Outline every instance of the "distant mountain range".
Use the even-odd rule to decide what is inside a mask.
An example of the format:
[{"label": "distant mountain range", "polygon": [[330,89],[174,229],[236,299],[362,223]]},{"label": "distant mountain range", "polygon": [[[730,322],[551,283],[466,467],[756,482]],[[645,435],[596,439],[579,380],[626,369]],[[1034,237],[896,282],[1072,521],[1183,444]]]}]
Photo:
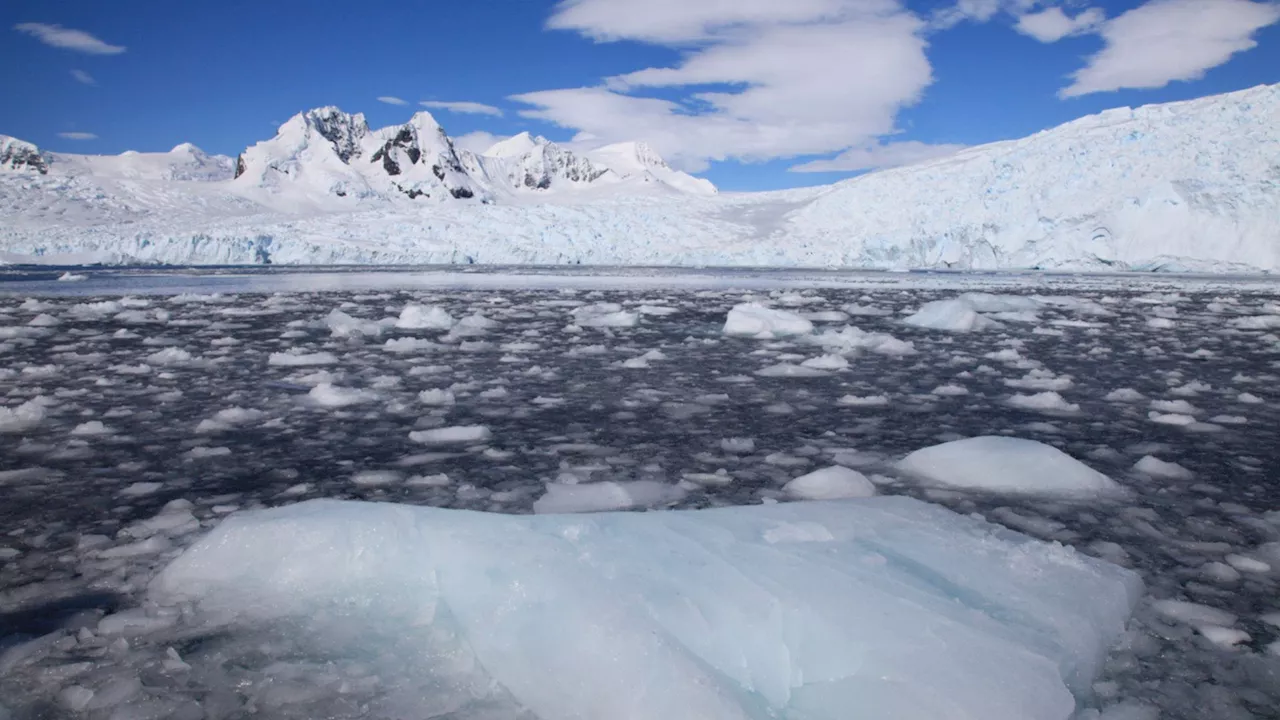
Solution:
[{"label": "distant mountain range", "polygon": [[277,135],[229,159],[183,144],[166,153],[132,153],[103,157],[43,152],[32,144],[0,135],[0,262],[328,263],[475,263],[788,266],[862,268],[1280,271],[1280,84],[1190,101],[1106,111],[1024,138],[964,149],[947,157],[868,174],[827,186],[766,193],[717,193],[711,183],[674,170],[643,143],[623,143],[580,153],[525,133],[502,141],[480,154],[460,149],[428,113],[418,113],[404,124],[371,131],[363,117],[328,107],[301,113],[282,125]]},{"label": "distant mountain range", "polygon": [[249,147],[236,158],[207,154],[190,144],[182,144],[167,153],[127,152],[114,157],[43,152],[31,143],[0,135],[0,168],[44,174],[122,179],[227,182],[226,190],[273,209],[294,210],[350,207],[356,201],[432,201],[471,200],[483,203],[499,203],[521,197],[599,189],[621,193],[659,190],[704,195],[717,193],[711,182],[671,169],[659,155],[642,142],[613,144],[582,155],[525,132],[502,141],[481,154],[458,148],[429,112],[417,112],[407,123],[371,131],[363,114],[348,114],[335,107],[323,107],[297,114],[282,125],[274,137]]}]

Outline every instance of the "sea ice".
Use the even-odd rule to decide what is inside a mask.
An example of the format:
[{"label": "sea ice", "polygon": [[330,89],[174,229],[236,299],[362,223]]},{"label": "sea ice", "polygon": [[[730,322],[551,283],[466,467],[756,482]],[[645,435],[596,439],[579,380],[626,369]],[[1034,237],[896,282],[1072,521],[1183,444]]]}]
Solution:
[{"label": "sea ice", "polygon": [[[437,692],[461,672],[480,672],[541,720],[588,718],[755,720],[783,717],[832,720],[856,716],[910,720],[1067,720],[1077,709],[1073,694],[1086,695],[1107,647],[1118,637],[1142,587],[1136,573],[906,497],[877,498],[674,512],[513,516],[390,504],[316,501],[232,516],[162,571],[149,588],[158,608],[192,600],[227,623],[254,627],[306,617],[310,635],[341,637],[343,651],[376,671],[409,673],[425,693]],[[468,648],[468,670],[455,670],[437,660],[460,642]],[[398,697],[408,715],[429,699],[406,688]],[[395,645],[374,639],[395,636]]]},{"label": "sea ice", "polygon": [[734,306],[728,314],[723,330],[724,335],[751,337],[765,339],[808,334],[813,331],[814,327],[812,322],[795,313],[767,307],[758,303],[750,302]]},{"label": "sea ice", "polygon": [[967,332],[991,329],[1001,327],[1001,324],[982,315],[969,303],[960,299],[934,301],[924,304],[918,311],[904,319],[904,323],[923,328],[956,332]]},{"label": "sea ice", "polygon": [[1089,496],[1116,492],[1120,487],[1109,478],[1053,447],[1036,441],[1002,436],[983,436],[949,442],[915,451],[896,464],[900,471],[938,485],[999,493]]},{"label": "sea ice", "polygon": [[448,330],[452,328],[455,321],[447,311],[437,306],[426,306],[415,304],[409,304],[402,310],[398,319],[395,324],[397,328],[406,329]]}]

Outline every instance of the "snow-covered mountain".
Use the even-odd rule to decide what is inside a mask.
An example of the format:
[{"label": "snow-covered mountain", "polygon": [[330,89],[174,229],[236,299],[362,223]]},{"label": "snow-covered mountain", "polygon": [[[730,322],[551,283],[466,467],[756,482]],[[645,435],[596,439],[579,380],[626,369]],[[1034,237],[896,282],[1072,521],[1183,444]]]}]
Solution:
[{"label": "snow-covered mountain", "polygon": [[43,152],[27,143],[0,137],[0,259],[55,258],[64,253],[107,261],[151,261],[177,263],[564,263],[916,268],[985,268],[1280,270],[1280,84],[1185,102],[1107,111],[1026,138],[967,149],[947,158],[869,174],[825,187],[780,192],[715,194],[709,183],[673,170],[642,143],[625,143],[582,153],[525,134],[478,154],[458,149],[429,114],[420,113],[404,125],[370,131],[364,118],[326,107],[291,118],[276,137],[247,149],[231,167],[236,179],[197,181],[196,167],[222,168],[222,159],[190,160],[191,151],[86,159]]}]

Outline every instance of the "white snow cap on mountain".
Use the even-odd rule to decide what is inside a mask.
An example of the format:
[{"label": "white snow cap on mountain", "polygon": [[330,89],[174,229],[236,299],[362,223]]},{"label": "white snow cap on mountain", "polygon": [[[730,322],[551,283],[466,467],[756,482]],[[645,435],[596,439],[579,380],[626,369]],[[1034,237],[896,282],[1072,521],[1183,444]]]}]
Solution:
[{"label": "white snow cap on mountain", "polygon": [[496,201],[506,196],[612,185],[646,171],[645,180],[679,192],[714,193],[714,185],[671,170],[653,153],[627,160],[619,171],[526,132],[499,142],[481,155],[458,149],[429,112],[419,111],[406,124],[370,131],[363,114],[350,115],[332,106],[301,112],[282,125],[276,137],[247,148],[238,161],[235,185],[246,193],[271,205],[322,205],[334,203],[334,198],[375,201],[411,199]]},{"label": "white snow cap on mountain", "polygon": [[[969,148],[945,158],[867,174],[832,185],[775,192],[711,194],[711,186],[669,168],[640,142],[581,152],[532,136],[519,136],[485,155],[458,149],[428,114],[384,130],[370,131],[363,117],[324,107],[292,118],[275,138],[245,150],[234,182],[175,182],[169,177],[192,177],[196,149],[105,157],[52,154],[17,140],[0,138],[0,254],[37,260],[71,256],[103,262],[236,263],[443,263],[685,265],[877,268],[1259,271],[1280,271],[1280,195],[1275,158],[1280,156],[1280,90],[1279,84],[1181,102],[1104,111],[1025,138]],[[163,172],[141,173],[152,160]]]}]

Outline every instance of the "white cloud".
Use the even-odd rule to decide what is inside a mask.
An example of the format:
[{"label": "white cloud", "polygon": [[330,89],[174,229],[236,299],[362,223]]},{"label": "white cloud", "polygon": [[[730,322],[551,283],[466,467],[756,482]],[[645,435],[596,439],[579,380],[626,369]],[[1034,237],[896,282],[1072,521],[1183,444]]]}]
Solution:
[{"label": "white cloud", "polygon": [[403,106],[408,104],[407,101],[395,96],[379,96],[377,100],[383,103],[398,106]]},{"label": "white cloud", "polygon": [[930,24],[933,30],[946,30],[964,21],[986,22],[1002,11],[1015,15],[1021,15],[1037,5],[1040,0],[957,0],[955,4],[935,10],[930,19]]},{"label": "white cloud", "polygon": [[62,138],[72,140],[92,140],[97,139],[96,134],[85,132],[61,132],[57,134]]},{"label": "white cloud", "polygon": [[631,0],[562,0],[547,24],[549,28],[574,30],[599,41],[630,39],[663,44],[699,41],[736,29],[775,25],[839,20],[853,11],[886,13],[897,10],[899,6],[894,0],[649,0],[642,3]]},{"label": "white cloud", "polygon": [[500,108],[478,102],[458,101],[449,102],[443,101],[422,101],[418,104],[424,107],[432,109],[443,109],[454,113],[487,115],[500,117],[504,114]]},{"label": "white cloud", "polygon": [[14,29],[32,36],[49,46],[91,54],[110,55],[126,52],[126,47],[109,44],[84,31],[64,28],[56,24],[30,23],[23,23],[14,25]]},{"label": "white cloud", "polygon": [[1198,79],[1208,70],[1225,63],[1236,53],[1252,49],[1257,43],[1251,38],[1257,30],[1280,20],[1280,5],[1242,0],[1154,0],[1100,25],[1099,31],[1106,43],[1102,51],[1090,57],[1086,66],[1072,75],[1074,82],[1058,94],[1063,98],[1127,88],[1160,88],[1171,82]]},{"label": "white cloud", "polygon": [[1092,30],[1105,20],[1105,12],[1099,8],[1090,8],[1077,14],[1074,18],[1068,16],[1060,7],[1051,7],[1039,12],[1022,15],[1014,27],[1017,31],[1045,43],[1051,43],[1070,35],[1080,34]]},{"label": "white cloud", "polygon": [[[549,25],[574,29],[597,39],[631,38],[680,47],[691,41],[699,41],[677,66],[644,69],[609,79],[606,86],[549,90],[522,94],[512,99],[534,106],[520,114],[576,130],[603,143],[630,140],[646,140],[676,166],[697,172],[710,161],[732,158],[750,161],[833,152],[868,143],[872,138],[892,132],[897,111],[915,102],[933,77],[925,53],[924,22],[889,0],[820,0],[711,2],[707,0],[655,0],[639,5],[631,0],[573,0],[561,4]],[[678,101],[641,96],[645,87],[684,90]]]},{"label": "white cloud", "polygon": [[483,131],[476,131],[455,137],[452,139],[455,147],[473,152],[479,154],[487,150],[495,144],[505,138],[505,136],[499,136]]},{"label": "white cloud", "polygon": [[70,73],[74,79],[83,84],[90,85],[96,85],[95,79],[88,73],[82,70],[76,69],[72,69]]},{"label": "white cloud", "polygon": [[905,141],[893,143],[871,145],[849,149],[833,158],[812,161],[789,168],[789,172],[851,172],[865,170],[890,168],[915,164],[951,155],[963,149],[964,145],[942,144],[933,145],[915,141]]}]

